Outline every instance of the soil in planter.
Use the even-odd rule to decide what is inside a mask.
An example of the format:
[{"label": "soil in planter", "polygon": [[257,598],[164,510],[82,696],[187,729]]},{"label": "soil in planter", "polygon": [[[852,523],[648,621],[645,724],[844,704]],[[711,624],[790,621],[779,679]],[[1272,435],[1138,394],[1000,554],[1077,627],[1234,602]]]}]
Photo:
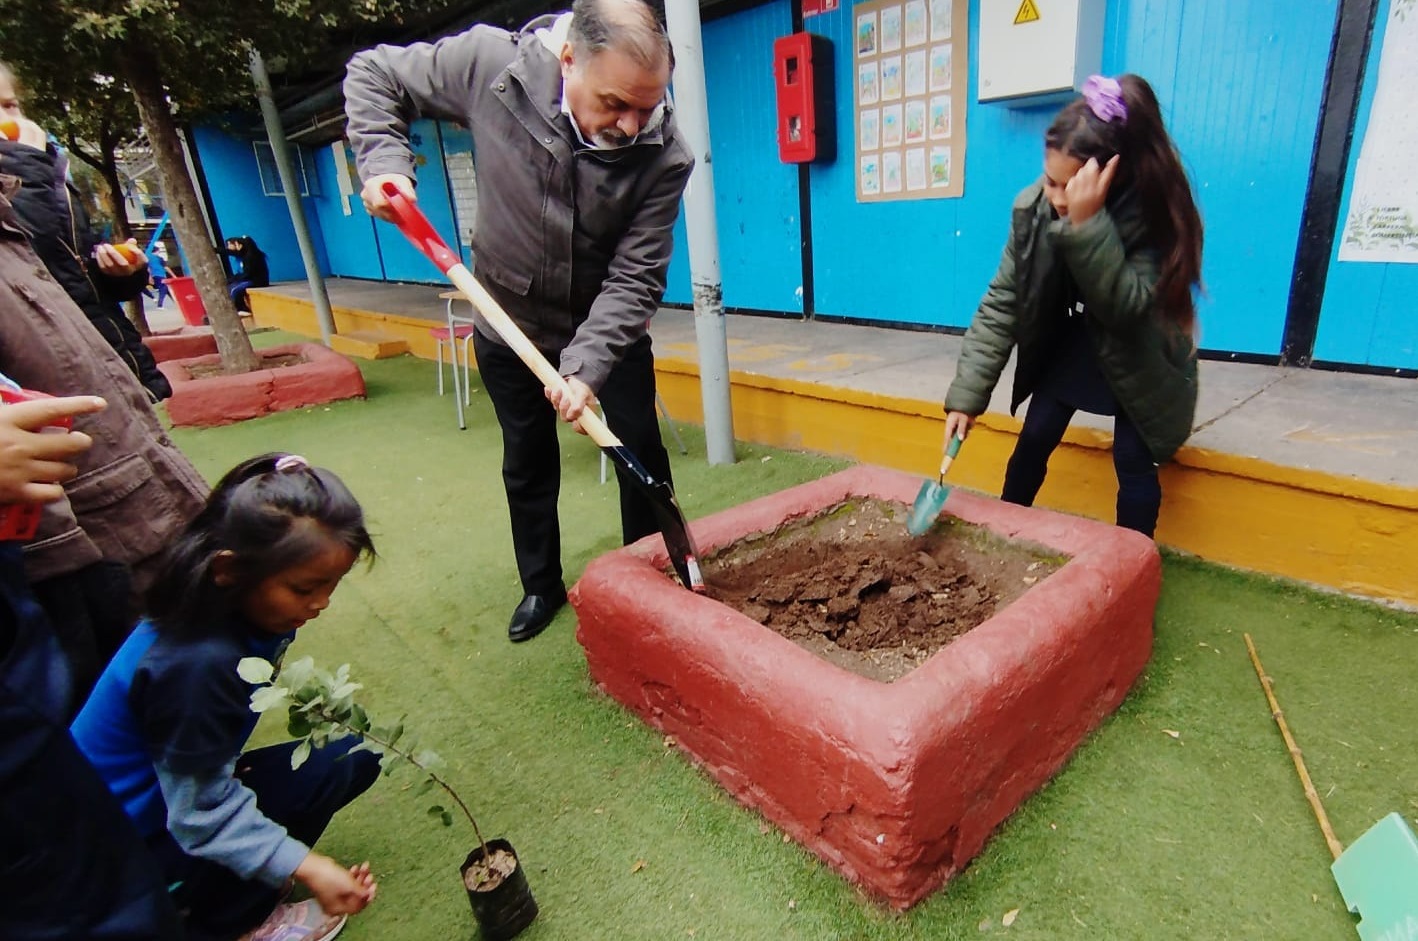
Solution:
[{"label": "soil in planter", "polygon": [[503,883],[517,868],[517,859],[513,854],[500,849],[494,849],[487,858],[478,860],[463,873],[465,887],[471,892],[490,892]]},{"label": "soil in planter", "polygon": [[[276,355],[261,355],[261,369],[273,369],[299,365],[307,362],[306,358],[300,354],[289,353]],[[228,374],[224,366],[219,363],[207,365],[200,365],[189,367],[188,371],[192,379],[205,379]]]},{"label": "soil in planter", "polygon": [[949,642],[979,625],[1068,561],[1043,547],[1001,539],[984,528],[946,516],[921,537],[911,537],[906,529],[907,506],[884,501],[865,499],[842,504],[817,516],[788,523],[773,532],[750,537],[712,554],[702,562],[709,595],[827,660],[867,678],[888,683],[908,673]]}]

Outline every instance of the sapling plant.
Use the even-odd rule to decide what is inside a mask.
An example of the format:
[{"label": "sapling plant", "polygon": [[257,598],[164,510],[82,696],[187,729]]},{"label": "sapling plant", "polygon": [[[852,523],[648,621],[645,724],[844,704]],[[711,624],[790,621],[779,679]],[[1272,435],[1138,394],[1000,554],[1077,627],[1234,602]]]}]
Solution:
[{"label": "sapling plant", "polygon": [[[257,686],[250,698],[250,710],[259,713],[286,708],[288,733],[298,742],[291,759],[292,770],[301,767],[314,749],[352,735],[361,740],[351,751],[367,750],[379,755],[382,774],[391,774],[400,763],[412,767],[422,777],[421,787],[425,792],[439,787],[469,821],[481,849],[480,863],[465,872],[466,887],[475,892],[495,887],[515,866],[515,859],[489,848],[467,804],[441,774],[445,764],[437,752],[420,748],[414,735],[406,729],[402,718],[392,726],[379,723],[353,698],[362,685],[351,680],[349,663],[339,666],[333,673],[317,666],[309,656],[284,664],[279,671],[265,659],[250,657],[239,660],[238,671],[243,680]],[[433,804],[426,813],[450,827],[454,821],[453,813],[441,804]]]}]

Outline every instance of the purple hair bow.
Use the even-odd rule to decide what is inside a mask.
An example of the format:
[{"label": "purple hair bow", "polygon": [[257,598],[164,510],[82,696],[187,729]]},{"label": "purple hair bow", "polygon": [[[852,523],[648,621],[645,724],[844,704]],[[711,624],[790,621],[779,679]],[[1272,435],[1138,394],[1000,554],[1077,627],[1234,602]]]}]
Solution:
[{"label": "purple hair bow", "polygon": [[1116,119],[1126,123],[1127,117],[1127,108],[1122,96],[1121,85],[1114,79],[1099,75],[1092,75],[1083,83],[1082,94],[1090,109],[1099,120],[1109,122]]}]

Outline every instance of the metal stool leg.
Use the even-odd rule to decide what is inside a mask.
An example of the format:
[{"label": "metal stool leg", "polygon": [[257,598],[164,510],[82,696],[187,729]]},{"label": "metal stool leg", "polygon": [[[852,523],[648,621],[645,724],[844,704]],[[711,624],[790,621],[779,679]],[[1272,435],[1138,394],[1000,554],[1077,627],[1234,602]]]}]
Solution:
[{"label": "metal stool leg", "polygon": [[457,344],[452,317],[452,299],[448,299],[446,308],[447,316],[446,322],[449,332],[449,341],[450,357],[452,361],[453,387],[453,392],[459,429],[466,430],[466,423],[464,413],[464,393],[461,387],[458,372],[458,361]]},{"label": "metal stool leg", "polygon": [[656,405],[669,427],[672,436],[678,448],[679,452],[683,455],[687,455],[687,449],[660,395],[657,390],[655,397]]},{"label": "metal stool leg", "polygon": [[470,375],[469,373],[471,357],[470,349],[470,345],[473,339],[473,333],[470,331],[463,341],[463,368],[464,397],[465,405],[471,406],[471,398]]},{"label": "metal stool leg", "polygon": [[444,395],[444,379],[442,369],[442,352],[443,344],[442,340],[436,338],[436,362],[438,374],[437,377],[438,393],[440,397]]}]

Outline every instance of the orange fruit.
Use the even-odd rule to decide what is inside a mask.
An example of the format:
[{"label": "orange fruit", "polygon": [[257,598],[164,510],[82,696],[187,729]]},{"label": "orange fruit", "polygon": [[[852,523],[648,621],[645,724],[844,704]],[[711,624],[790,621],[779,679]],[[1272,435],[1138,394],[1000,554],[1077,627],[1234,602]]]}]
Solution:
[{"label": "orange fruit", "polygon": [[0,122],[0,133],[4,139],[12,141],[18,140],[19,136],[19,130],[17,122],[13,120],[4,120]]},{"label": "orange fruit", "polygon": [[134,244],[126,243],[115,243],[112,247],[122,255],[129,264],[135,264],[146,260],[146,257],[141,249]]}]

